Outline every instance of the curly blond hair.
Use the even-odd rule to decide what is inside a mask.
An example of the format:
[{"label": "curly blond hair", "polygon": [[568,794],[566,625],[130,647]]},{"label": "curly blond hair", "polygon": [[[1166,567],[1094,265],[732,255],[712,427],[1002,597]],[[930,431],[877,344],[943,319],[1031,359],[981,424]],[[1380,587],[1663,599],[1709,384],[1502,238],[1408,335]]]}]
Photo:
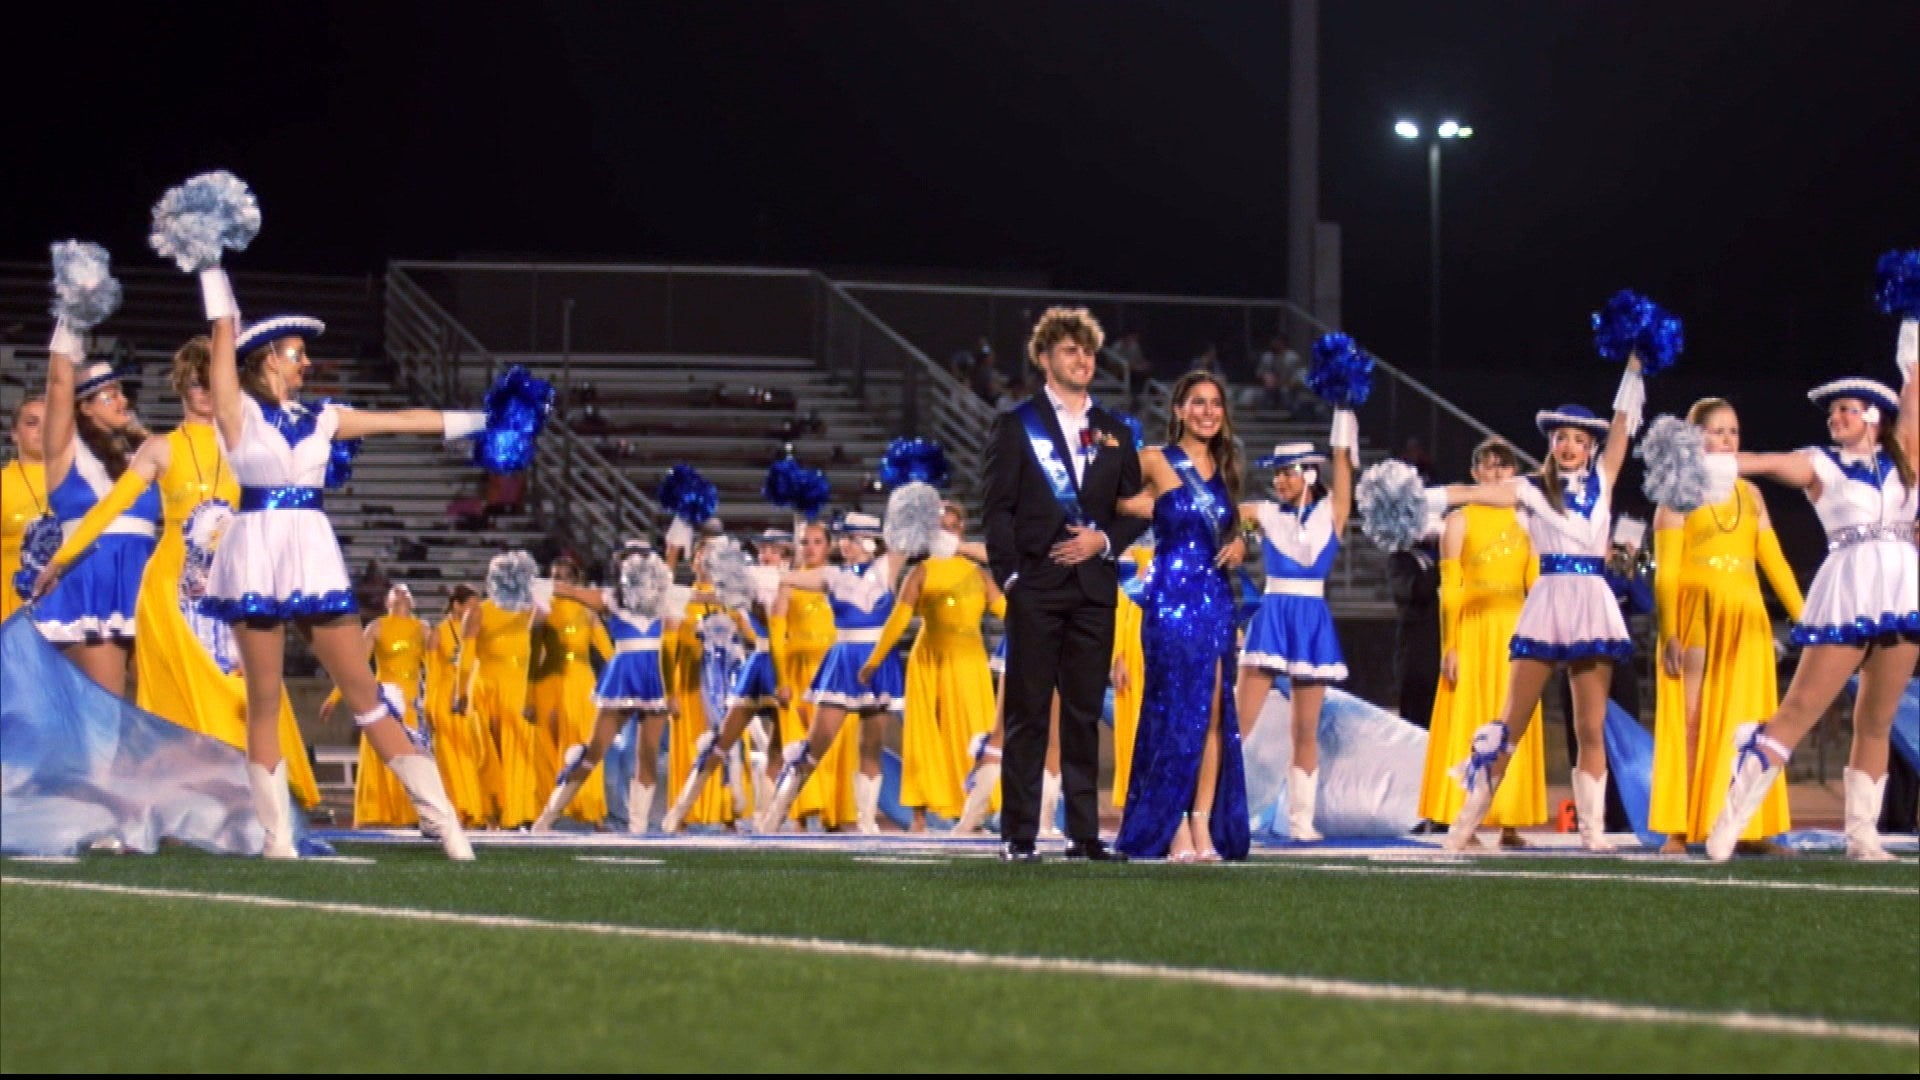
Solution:
[{"label": "curly blond hair", "polygon": [[1029,358],[1037,366],[1042,356],[1064,340],[1072,340],[1092,354],[1097,354],[1104,342],[1104,332],[1091,311],[1085,308],[1051,307],[1043,314],[1036,324],[1029,342]]}]

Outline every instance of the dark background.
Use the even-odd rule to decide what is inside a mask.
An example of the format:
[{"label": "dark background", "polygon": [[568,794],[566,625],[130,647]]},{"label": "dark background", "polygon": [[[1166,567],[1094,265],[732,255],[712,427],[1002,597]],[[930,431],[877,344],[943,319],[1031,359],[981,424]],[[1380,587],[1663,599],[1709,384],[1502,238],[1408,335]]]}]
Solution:
[{"label": "dark background", "polygon": [[[196,170],[230,167],[259,191],[267,224],[244,266],[289,270],[373,272],[388,258],[498,254],[1038,273],[1059,287],[1274,296],[1285,291],[1287,12],[1284,3],[1102,2],[702,2],[690,3],[143,4],[15,12],[5,48],[10,96],[0,258],[40,259],[49,240],[76,235],[104,242],[122,260],[143,260],[147,209],[164,188]],[[1426,368],[1427,208],[1423,150],[1390,134],[1395,117],[1456,115],[1477,130],[1445,163],[1446,384],[1494,371],[1589,364],[1584,314],[1621,286],[1649,291],[1689,320],[1689,370],[1707,376],[1887,369],[1893,329],[1867,303],[1875,255],[1920,242],[1920,5],[1911,0],[1650,2],[1330,0],[1322,6],[1322,216],[1344,228],[1344,322],[1380,354],[1417,370]]]}]

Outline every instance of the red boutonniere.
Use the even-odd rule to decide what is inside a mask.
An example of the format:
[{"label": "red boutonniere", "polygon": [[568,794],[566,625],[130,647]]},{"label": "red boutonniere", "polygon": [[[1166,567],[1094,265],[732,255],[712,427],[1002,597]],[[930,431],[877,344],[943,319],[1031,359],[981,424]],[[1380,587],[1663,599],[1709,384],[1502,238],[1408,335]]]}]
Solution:
[{"label": "red boutonniere", "polygon": [[1085,452],[1089,450],[1094,446],[1097,433],[1090,426],[1080,430],[1079,435],[1079,442],[1081,450]]}]

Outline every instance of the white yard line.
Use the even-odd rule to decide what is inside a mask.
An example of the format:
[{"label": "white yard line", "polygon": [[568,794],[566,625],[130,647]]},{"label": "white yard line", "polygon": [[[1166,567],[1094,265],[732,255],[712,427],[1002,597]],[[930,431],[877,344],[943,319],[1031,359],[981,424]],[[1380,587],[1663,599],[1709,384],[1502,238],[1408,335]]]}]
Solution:
[{"label": "white yard line", "polygon": [[945,858],[936,858],[880,855],[866,856],[856,855],[850,861],[862,863],[896,865],[945,866],[950,862]]},{"label": "white yard line", "polygon": [[574,861],[583,863],[613,865],[634,866],[658,866],[663,865],[663,860],[655,858],[610,856],[576,856]]},{"label": "white yard line", "polygon": [[1293,863],[1258,863],[1262,869],[1373,875],[1404,875],[1467,878],[1630,883],[1634,884],[1677,885],[1712,888],[1774,890],[1845,894],[1869,894],[1920,897],[1920,885],[1864,885],[1715,878],[1681,875],[1529,870],[1495,870],[1460,864],[1409,865],[1404,863],[1356,865],[1298,862]]},{"label": "white yard line", "polygon": [[1813,1038],[1920,1047],[1920,1028],[1735,1011],[1709,1011],[1548,996],[1423,987],[1244,971],[1067,958],[1011,955],[806,938],[485,915],[228,893],[0,876],[0,885],[69,890],[157,899],[224,903],[244,906],[501,929],[555,931],[637,939],[753,948],[793,953],[846,957],[983,970],[1141,980],[1374,1003],[1515,1013],[1600,1022],[1703,1027],[1787,1037]]}]

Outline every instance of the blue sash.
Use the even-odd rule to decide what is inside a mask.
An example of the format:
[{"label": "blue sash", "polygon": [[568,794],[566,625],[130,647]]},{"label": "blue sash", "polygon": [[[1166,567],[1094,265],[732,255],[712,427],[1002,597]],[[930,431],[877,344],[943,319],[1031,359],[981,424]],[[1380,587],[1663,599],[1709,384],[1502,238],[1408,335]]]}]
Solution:
[{"label": "blue sash", "polygon": [[1036,461],[1047,480],[1054,496],[1061,506],[1069,524],[1078,525],[1089,523],[1079,502],[1077,485],[1070,465],[1060,458],[1057,447],[1035,404],[1031,400],[1013,409],[1025,430]]},{"label": "blue sash", "polygon": [[1182,449],[1175,445],[1168,445],[1162,452],[1167,462],[1189,491],[1196,506],[1207,520],[1217,539],[1229,509],[1214,493],[1208,482],[1201,477],[1192,461]]}]

